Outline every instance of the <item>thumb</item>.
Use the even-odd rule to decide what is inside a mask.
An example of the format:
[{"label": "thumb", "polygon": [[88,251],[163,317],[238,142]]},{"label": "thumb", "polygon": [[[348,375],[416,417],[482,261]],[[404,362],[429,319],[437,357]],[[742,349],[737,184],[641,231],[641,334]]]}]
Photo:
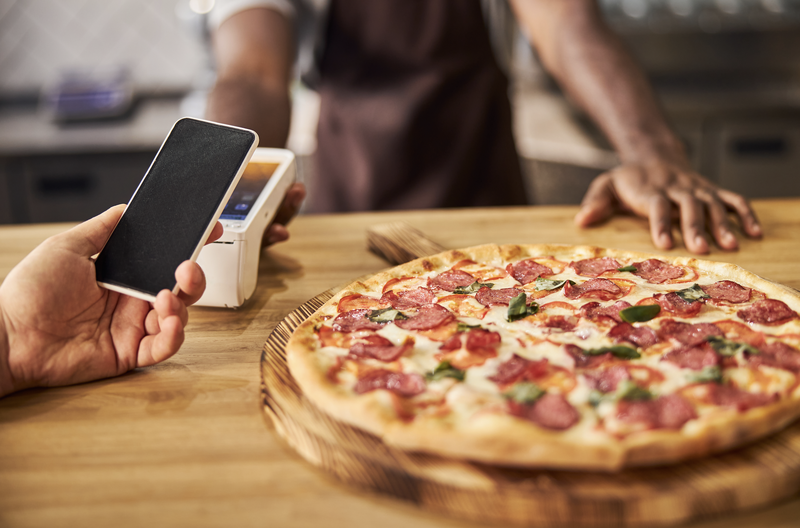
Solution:
[{"label": "thumb", "polygon": [[97,216],[78,225],[62,234],[60,238],[62,242],[66,243],[72,250],[84,256],[89,257],[96,254],[102,249],[118,222],[126,206],[122,204],[113,207],[109,209]]},{"label": "thumb", "polygon": [[593,180],[582,201],[580,210],[576,215],[574,220],[577,225],[581,227],[586,227],[604,220],[612,216],[617,206],[616,198],[612,186],[612,181],[610,175],[606,173],[599,176]]}]

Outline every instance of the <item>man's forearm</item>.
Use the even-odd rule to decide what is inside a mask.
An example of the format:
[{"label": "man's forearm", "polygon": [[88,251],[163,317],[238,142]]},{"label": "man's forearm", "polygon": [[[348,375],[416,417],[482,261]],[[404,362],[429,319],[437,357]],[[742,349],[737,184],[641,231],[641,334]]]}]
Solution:
[{"label": "man's forearm", "polygon": [[245,79],[219,79],[209,97],[206,117],[211,120],[255,130],[259,136],[259,147],[285,148],[289,129],[291,109],[289,94],[287,89],[265,87],[257,82]]},{"label": "man's forearm", "polygon": [[683,146],[669,127],[647,79],[619,38],[607,27],[595,2],[591,0],[515,0],[514,8],[536,47],[545,66],[574,100],[584,109],[603,131],[624,162],[644,162],[653,157],[685,158]]}]

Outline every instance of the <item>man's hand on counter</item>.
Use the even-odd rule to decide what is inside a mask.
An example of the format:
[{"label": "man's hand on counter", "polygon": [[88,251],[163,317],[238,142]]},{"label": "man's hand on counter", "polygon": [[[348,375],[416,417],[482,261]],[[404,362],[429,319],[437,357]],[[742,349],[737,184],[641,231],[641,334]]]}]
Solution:
[{"label": "man's hand on counter", "polygon": [[674,162],[658,159],[650,162],[635,164],[624,164],[597,177],[589,187],[575,220],[578,225],[584,227],[600,222],[617,212],[630,212],[649,219],[651,236],[655,246],[664,251],[673,247],[672,226],[675,219],[679,220],[684,243],[689,251],[700,254],[708,253],[709,247],[706,232],[711,234],[719,247],[726,250],[736,250],[739,245],[729,222],[729,211],[737,216],[744,234],[753,237],[761,237],[761,228],[752,209],[746,199],[740,195],[716,186],[692,170],[686,162]]},{"label": "man's hand on counter", "polygon": [[[177,352],[184,340],[184,328],[188,321],[187,307],[199,299],[205,288],[205,277],[197,263],[186,261],[177,268],[176,277],[180,290],[178,296],[167,290],[159,292],[154,304],[101,288],[96,284],[94,263],[90,258],[102,249],[125,207],[116,206],[96,217],[42,243],[12,270],[0,287],[0,396],[29,387],[69,385],[119,375],[130,370],[159,363]],[[223,233],[219,222],[208,241],[213,241]]]}]

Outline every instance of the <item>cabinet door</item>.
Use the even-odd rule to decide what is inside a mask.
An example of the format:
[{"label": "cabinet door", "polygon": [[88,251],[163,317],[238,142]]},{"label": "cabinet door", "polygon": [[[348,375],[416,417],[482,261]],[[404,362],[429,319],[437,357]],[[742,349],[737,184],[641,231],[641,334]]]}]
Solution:
[{"label": "cabinet door", "polygon": [[22,191],[26,214],[25,222],[44,222],[83,221],[96,215],[116,204],[127,203],[155,156],[154,152],[68,155],[45,156],[26,158],[23,164]]},{"label": "cabinet door", "polygon": [[0,157],[0,224],[8,224],[13,222],[12,206],[11,201],[11,195],[9,185],[9,178],[6,161]]}]

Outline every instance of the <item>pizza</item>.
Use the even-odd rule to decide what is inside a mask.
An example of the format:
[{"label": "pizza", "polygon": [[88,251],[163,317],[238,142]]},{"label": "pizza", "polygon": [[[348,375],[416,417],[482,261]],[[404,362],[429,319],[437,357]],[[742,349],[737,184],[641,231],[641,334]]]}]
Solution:
[{"label": "pizza", "polygon": [[403,449],[500,465],[614,471],[626,467],[672,463],[730,449],[782,429],[800,414],[800,294],[730,264],[680,257],[674,258],[585,246],[547,245],[485,245],[418,259],[356,282],[341,290],[295,331],[287,346],[289,369],[307,398],[328,415],[379,436],[386,444]]}]

